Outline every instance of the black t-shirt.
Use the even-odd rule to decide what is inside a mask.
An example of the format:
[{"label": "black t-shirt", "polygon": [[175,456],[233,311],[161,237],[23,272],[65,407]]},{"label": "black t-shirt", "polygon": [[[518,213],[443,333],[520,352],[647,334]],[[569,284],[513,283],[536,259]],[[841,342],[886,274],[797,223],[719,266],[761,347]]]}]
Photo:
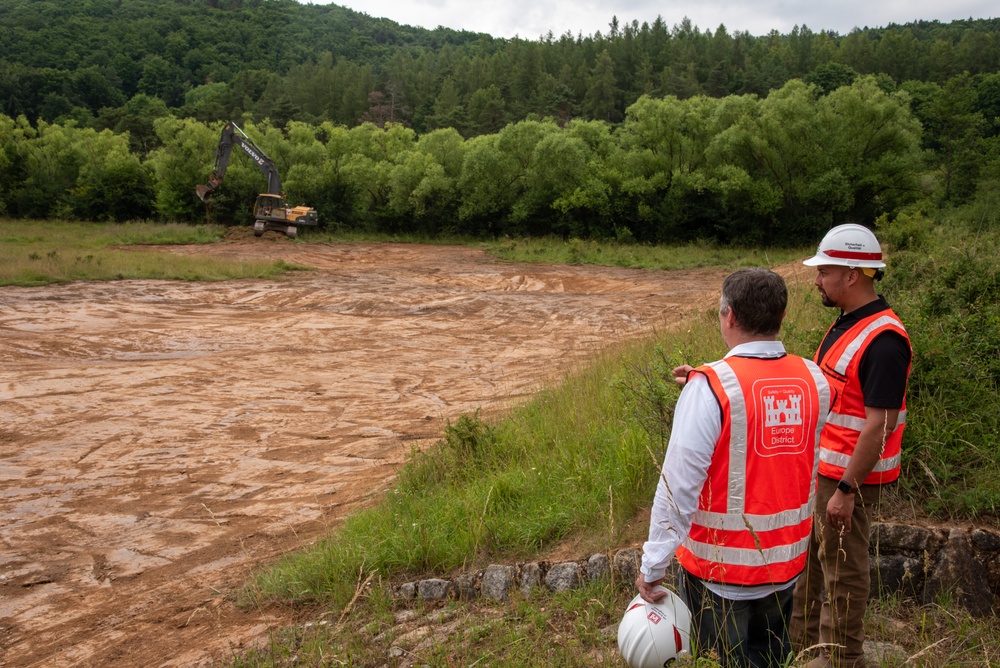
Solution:
[{"label": "black t-shirt", "polygon": [[[865,405],[874,408],[901,408],[906,387],[907,373],[911,358],[911,351],[905,339],[896,332],[883,332],[876,337],[867,348],[859,364],[859,377]],[[822,342],[820,349],[820,361],[824,357],[834,342],[859,321],[881,311],[889,309],[887,302],[881,296],[876,300],[847,314],[842,313]]]}]

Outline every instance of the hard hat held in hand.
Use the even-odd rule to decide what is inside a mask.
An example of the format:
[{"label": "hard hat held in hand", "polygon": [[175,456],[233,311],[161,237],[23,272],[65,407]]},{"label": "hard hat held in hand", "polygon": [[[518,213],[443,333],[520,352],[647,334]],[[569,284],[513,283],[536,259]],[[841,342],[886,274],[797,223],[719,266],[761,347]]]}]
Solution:
[{"label": "hard hat held in hand", "polygon": [[618,630],[618,644],[621,655],[630,668],[660,668],[672,664],[679,656],[690,652],[691,613],[679,596],[660,586],[657,590],[666,592],[667,596],[654,605],[637,596],[629,603]]},{"label": "hard hat held in hand", "polygon": [[876,237],[869,229],[857,224],[845,224],[833,228],[826,234],[820,243],[816,255],[802,262],[807,266],[835,265],[856,268],[865,268],[878,269],[886,266],[882,258],[882,250]]}]

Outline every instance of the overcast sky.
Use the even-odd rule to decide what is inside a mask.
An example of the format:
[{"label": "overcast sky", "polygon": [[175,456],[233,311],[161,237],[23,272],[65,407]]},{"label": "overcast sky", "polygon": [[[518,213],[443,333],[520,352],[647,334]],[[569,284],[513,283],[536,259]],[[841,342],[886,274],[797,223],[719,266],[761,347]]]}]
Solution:
[{"label": "overcast sky", "polygon": [[[856,27],[883,27],[890,23],[904,23],[921,19],[946,21],[969,18],[992,18],[998,16],[996,0],[843,0],[837,3],[826,0],[758,0],[754,2],[723,0],[497,0],[490,2],[473,2],[461,0],[338,0],[336,4],[376,17],[389,18],[397,23],[432,28],[442,26],[458,30],[484,32],[496,37],[519,37],[534,40],[550,31],[557,37],[567,32],[588,36],[598,31],[607,34],[611,17],[616,16],[621,24],[636,21],[652,23],[659,14],[669,27],[678,24],[686,15],[698,28],[715,30],[722,23],[730,31],[747,31],[757,36],[774,29],[786,34],[796,25],[806,25],[813,31],[832,30],[844,35]],[[327,0],[312,0],[317,4],[329,4]]]}]

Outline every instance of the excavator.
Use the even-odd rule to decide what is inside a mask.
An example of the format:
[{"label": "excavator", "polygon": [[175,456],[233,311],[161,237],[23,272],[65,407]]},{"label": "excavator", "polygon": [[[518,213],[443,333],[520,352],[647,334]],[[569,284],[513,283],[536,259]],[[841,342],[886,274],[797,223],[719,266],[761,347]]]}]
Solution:
[{"label": "excavator", "polygon": [[306,206],[289,207],[286,202],[277,168],[269,157],[257,147],[247,134],[232,121],[228,121],[222,131],[216,155],[215,166],[207,184],[196,186],[196,193],[202,201],[207,202],[208,196],[222,184],[229,162],[233,145],[238,146],[260,169],[267,179],[267,191],[258,195],[254,205],[254,236],[259,237],[269,230],[280,231],[290,238],[295,238],[298,226],[316,226],[318,222],[316,210]]}]

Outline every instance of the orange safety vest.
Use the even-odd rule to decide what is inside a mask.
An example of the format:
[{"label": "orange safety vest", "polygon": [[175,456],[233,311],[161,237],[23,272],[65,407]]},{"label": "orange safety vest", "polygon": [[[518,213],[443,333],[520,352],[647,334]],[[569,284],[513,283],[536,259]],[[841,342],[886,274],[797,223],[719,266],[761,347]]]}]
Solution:
[{"label": "orange safety vest", "polygon": [[688,536],[677,550],[677,559],[686,570],[700,579],[735,585],[755,585],[788,581],[797,576],[804,567],[811,526],[816,480],[818,440],[831,402],[830,387],[817,365],[800,357],[787,355],[779,358],[729,357],[693,370],[706,376],[722,410],[722,427]]},{"label": "orange safety vest", "polygon": [[[891,309],[886,309],[859,321],[834,342],[821,361],[818,349],[814,357],[837,394],[835,403],[821,436],[819,475],[838,480],[842,479],[866,420],[865,406],[858,370],[865,351],[878,334],[888,331],[896,332],[904,338],[910,347],[910,341],[906,331],[898,317]],[[863,484],[882,484],[891,482],[899,478],[901,445],[906,418],[906,400],[905,393],[895,429],[886,440],[879,460],[870,474],[864,479]]]}]

